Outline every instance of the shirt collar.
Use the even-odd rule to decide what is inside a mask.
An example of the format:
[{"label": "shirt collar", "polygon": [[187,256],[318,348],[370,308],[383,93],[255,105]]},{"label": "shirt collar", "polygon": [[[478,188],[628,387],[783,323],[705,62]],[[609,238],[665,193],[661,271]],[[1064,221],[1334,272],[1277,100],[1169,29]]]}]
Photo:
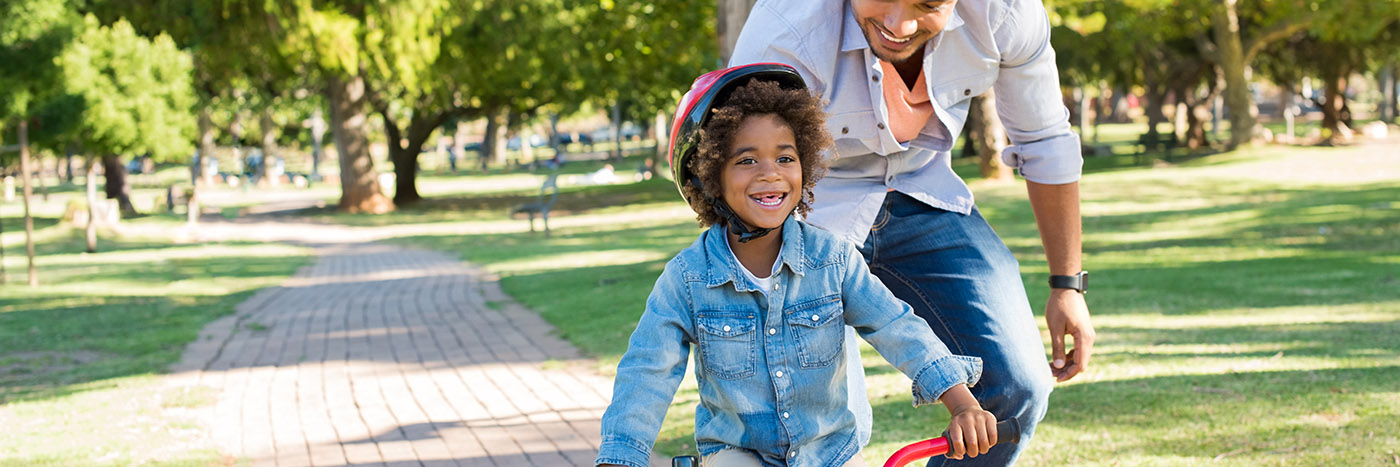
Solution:
[{"label": "shirt collar", "polygon": [[[849,0],[844,7],[844,18],[841,45],[841,51],[845,52],[869,48],[869,44],[864,36],[851,8]],[[955,8],[948,22],[940,36],[944,33],[960,28],[964,23],[959,14],[957,8]],[[936,37],[929,41],[935,43],[940,38]]]},{"label": "shirt collar", "polygon": [[[737,263],[727,244],[727,233],[723,225],[716,223],[706,232],[705,247],[707,252],[708,266],[707,287],[718,287],[730,282],[734,283],[737,291],[752,291],[747,280],[740,280],[742,273],[739,268],[744,267]],[[797,275],[804,275],[805,271],[802,260],[805,256],[804,236],[802,232],[802,225],[791,214],[784,222],[782,233],[782,245],[778,259],[781,264]]]}]

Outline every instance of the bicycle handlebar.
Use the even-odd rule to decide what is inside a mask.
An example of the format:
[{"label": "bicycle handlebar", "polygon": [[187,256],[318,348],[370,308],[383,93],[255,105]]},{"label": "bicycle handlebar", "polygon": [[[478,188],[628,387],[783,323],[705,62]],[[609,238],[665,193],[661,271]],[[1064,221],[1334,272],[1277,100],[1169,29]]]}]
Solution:
[{"label": "bicycle handlebar", "polygon": [[[910,444],[896,451],[885,463],[883,467],[902,467],[916,460],[947,454],[949,450],[949,441],[946,431],[943,436]],[[996,424],[997,436],[997,444],[1009,443],[1014,444],[1019,442],[1021,434],[1019,423],[1015,418],[1001,421]]]},{"label": "bicycle handlebar", "polygon": [[[943,436],[910,444],[896,451],[885,463],[883,467],[903,467],[913,461],[940,455],[946,455],[949,451],[949,442],[946,431]],[[1008,419],[996,423],[997,437],[997,444],[1009,443],[1014,444],[1019,442],[1021,434],[1021,428],[1017,419]],[[680,456],[672,458],[672,467],[694,467],[698,465],[699,458],[693,456]]]}]

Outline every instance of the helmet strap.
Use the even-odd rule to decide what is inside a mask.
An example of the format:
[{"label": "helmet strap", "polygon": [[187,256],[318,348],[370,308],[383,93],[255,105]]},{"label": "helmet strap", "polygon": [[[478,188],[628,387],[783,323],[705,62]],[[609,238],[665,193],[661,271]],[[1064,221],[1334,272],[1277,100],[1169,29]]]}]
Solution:
[{"label": "helmet strap", "polygon": [[[724,220],[729,231],[739,235],[738,242],[745,243],[756,238],[763,237],[776,228],[764,228],[754,229],[745,224],[739,216],[733,212],[724,200],[708,196],[705,196],[715,213]],[[698,176],[691,176],[691,182],[703,193],[703,186]]]}]

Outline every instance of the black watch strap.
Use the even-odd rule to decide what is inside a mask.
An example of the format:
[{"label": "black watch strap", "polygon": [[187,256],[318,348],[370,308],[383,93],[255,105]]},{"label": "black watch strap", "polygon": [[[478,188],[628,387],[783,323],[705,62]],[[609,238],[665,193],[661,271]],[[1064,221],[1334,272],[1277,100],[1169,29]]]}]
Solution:
[{"label": "black watch strap", "polygon": [[1087,288],[1087,271],[1081,271],[1075,275],[1051,275],[1049,281],[1050,288],[1067,289],[1071,289],[1079,291],[1081,293],[1085,293]]}]

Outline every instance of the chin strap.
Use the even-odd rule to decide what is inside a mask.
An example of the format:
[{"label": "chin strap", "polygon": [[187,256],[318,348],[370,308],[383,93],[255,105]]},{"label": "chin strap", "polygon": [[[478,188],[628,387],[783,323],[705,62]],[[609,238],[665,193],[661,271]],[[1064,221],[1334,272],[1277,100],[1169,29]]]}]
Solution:
[{"label": "chin strap", "polygon": [[[741,220],[723,200],[707,196],[706,199],[712,207],[714,211],[720,218],[724,220],[729,231],[739,235],[738,241],[745,244],[749,241],[766,235],[776,229],[772,228],[752,229]],[[698,176],[691,176],[691,183],[698,188],[701,193],[704,192],[702,184]]]}]

